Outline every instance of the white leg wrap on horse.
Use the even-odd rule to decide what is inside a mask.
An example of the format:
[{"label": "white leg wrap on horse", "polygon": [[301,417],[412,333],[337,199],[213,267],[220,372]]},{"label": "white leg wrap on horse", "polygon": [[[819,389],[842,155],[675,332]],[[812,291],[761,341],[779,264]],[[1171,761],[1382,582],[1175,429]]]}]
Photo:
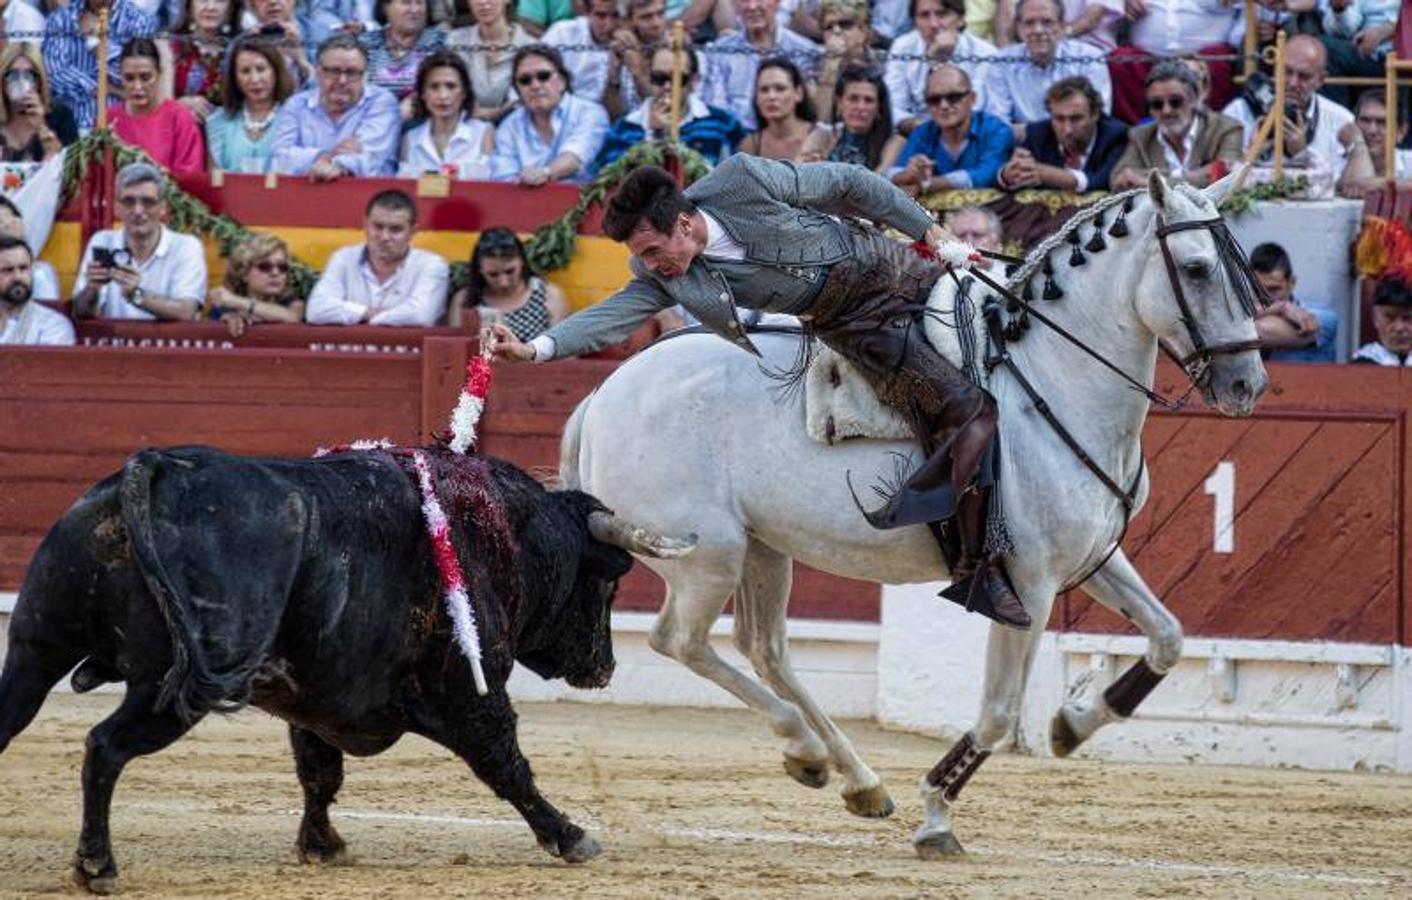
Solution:
[{"label": "white leg wrap on horse", "polygon": [[937,789],[945,800],[949,802],[954,801],[970,778],[990,754],[990,750],[981,750],[973,732],[967,732],[953,747],[948,753],[926,776],[925,783]]}]

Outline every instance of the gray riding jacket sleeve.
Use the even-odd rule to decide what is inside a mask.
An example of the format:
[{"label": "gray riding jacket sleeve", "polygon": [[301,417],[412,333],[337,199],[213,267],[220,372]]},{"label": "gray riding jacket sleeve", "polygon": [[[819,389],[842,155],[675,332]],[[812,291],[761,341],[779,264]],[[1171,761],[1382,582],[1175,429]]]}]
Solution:
[{"label": "gray riding jacket sleeve", "polygon": [[[837,163],[794,164],[740,154],[733,156],[684,192],[700,209],[710,213],[745,251],[747,260],[764,265],[830,265],[848,256],[852,247],[832,216],[844,216],[872,220],[919,240],[934,223],[929,213],[890,181],[860,166]],[[682,276],[666,280],[653,275],[635,258],[631,264],[634,277],[624,288],[594,306],[570,316],[543,333],[554,341],[555,359],[590,353],[620,342],[654,314],[679,303],[720,336],[748,350],[755,352],[736,317],[734,299],[728,286],[699,256]]]}]

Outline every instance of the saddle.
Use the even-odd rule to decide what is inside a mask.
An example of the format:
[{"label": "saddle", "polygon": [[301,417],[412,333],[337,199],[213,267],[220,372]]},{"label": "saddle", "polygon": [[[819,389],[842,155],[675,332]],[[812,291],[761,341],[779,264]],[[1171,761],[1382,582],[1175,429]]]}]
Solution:
[{"label": "saddle", "polygon": [[[818,343],[804,379],[805,393],[806,428],[811,440],[828,445],[856,438],[911,440],[914,434],[902,417],[879,399],[872,387],[847,359]],[[985,286],[969,276],[961,276],[960,287],[948,276],[936,281],[923,318],[923,333],[934,348],[983,390],[988,387],[988,374],[984,366],[985,328],[982,312]]]}]

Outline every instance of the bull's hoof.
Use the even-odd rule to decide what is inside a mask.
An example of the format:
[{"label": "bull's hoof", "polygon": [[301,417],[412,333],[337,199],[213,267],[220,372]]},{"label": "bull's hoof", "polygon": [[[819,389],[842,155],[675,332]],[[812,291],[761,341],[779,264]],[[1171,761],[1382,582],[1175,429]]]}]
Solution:
[{"label": "bull's hoof", "polygon": [[589,861],[601,853],[601,846],[594,838],[587,834],[583,834],[578,840],[561,852],[560,856],[566,863],[579,864]]},{"label": "bull's hoof", "polygon": [[948,831],[935,831],[937,832],[918,833],[913,840],[915,850],[920,859],[929,861],[946,860],[953,860],[965,855],[965,851],[952,832]]},{"label": "bull's hoof", "polygon": [[73,869],[73,877],[75,884],[93,894],[106,895],[111,894],[117,889],[118,875],[115,863],[110,858],[106,862],[76,857]]},{"label": "bull's hoof", "polygon": [[1054,716],[1051,721],[1050,740],[1052,754],[1057,758],[1064,758],[1068,756],[1082,744],[1084,740],[1073,728],[1062,708]]},{"label": "bull's hoof", "polygon": [[785,754],[784,759],[784,769],[790,777],[804,786],[817,789],[822,788],[828,783],[829,775],[828,764],[826,760],[805,760]]},{"label": "bull's hoof", "polygon": [[854,815],[871,818],[886,818],[894,813],[895,807],[885,787],[880,783],[874,787],[852,792],[844,792],[843,797],[847,810]]},{"label": "bull's hoof", "polygon": [[346,845],[342,838],[330,826],[324,829],[312,828],[301,829],[296,847],[300,863],[315,865],[340,865],[349,861]]}]

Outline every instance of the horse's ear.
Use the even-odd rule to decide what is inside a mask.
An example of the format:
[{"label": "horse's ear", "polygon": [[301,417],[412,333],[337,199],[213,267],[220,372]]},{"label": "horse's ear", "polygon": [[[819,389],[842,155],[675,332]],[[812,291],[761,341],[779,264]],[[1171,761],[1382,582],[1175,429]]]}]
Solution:
[{"label": "horse's ear", "polygon": [[1152,205],[1157,209],[1166,209],[1170,196],[1170,188],[1159,170],[1154,168],[1149,173],[1147,187]]},{"label": "horse's ear", "polygon": [[1245,167],[1239,164],[1230,172],[1218,181],[1203,189],[1204,196],[1215,206],[1219,208],[1222,201],[1237,187],[1237,183]]}]

